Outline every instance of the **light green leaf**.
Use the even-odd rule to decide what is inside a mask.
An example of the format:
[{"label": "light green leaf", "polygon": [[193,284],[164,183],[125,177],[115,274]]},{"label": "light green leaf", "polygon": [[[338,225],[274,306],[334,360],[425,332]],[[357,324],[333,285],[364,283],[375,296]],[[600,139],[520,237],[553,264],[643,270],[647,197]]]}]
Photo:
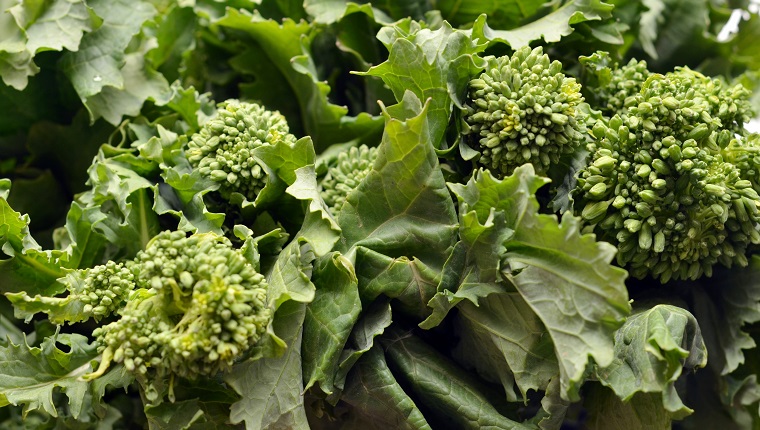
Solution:
[{"label": "light green leaf", "polygon": [[149,99],[158,105],[163,105],[169,102],[172,94],[166,79],[160,73],[153,70],[145,63],[145,52],[136,52],[124,55],[124,63],[120,70],[123,81],[122,87],[108,86],[103,87],[100,92],[87,98],[85,106],[90,113],[91,120],[94,121],[101,117],[113,125],[118,125],[124,115],[133,116],[139,115],[144,102]]},{"label": "light green leaf", "polygon": [[307,389],[317,383],[322,391],[330,395],[335,389],[335,377],[341,353],[362,308],[357,287],[358,282],[352,264],[339,253],[335,252],[320,259],[315,268],[314,283],[319,286],[312,302],[307,305],[304,327],[303,353],[302,355],[304,374]]},{"label": "light green leaf", "polygon": [[[57,411],[53,401],[53,392],[58,389],[64,392],[69,400],[69,411],[74,418],[78,417],[86,400],[85,397],[91,395],[88,384],[80,377],[92,371],[91,360],[96,356],[95,347],[87,344],[86,337],[76,334],[59,334],[44,340],[39,348],[27,346],[26,341],[18,345],[11,343],[0,350],[0,404],[24,405],[26,411],[42,410],[53,416],[57,416]],[[65,352],[57,347],[57,343],[67,346],[70,350]]]},{"label": "light green leaf", "polygon": [[245,422],[246,429],[251,430],[278,428],[308,428],[302,396],[303,384],[301,365],[301,346],[302,330],[305,313],[305,305],[291,300],[280,307],[275,315],[274,330],[285,341],[288,346],[283,355],[276,358],[263,358],[256,361],[244,362],[235,366],[225,377],[226,383],[242,396],[241,400],[233,404],[231,408],[230,418],[233,423]]},{"label": "light green leaf", "polygon": [[70,80],[80,98],[84,101],[101,92],[106,85],[119,89],[125,89],[125,82],[121,70],[125,62],[125,51],[134,35],[138,33],[144,22],[154,16],[156,12],[155,8],[147,1],[113,0],[92,0],[87,3],[97,16],[103,20],[99,28],[83,36],[78,51],[66,53],[61,60],[61,68]]},{"label": "light green leaf", "polygon": [[679,398],[674,385],[684,368],[693,369],[706,366],[707,360],[707,351],[696,319],[686,310],[670,305],[657,305],[652,308],[631,315],[623,326],[615,333],[615,359],[611,364],[598,366],[596,373],[599,381],[613,390],[618,397],[624,401],[628,401],[638,393],[660,393],[662,406],[673,418],[680,419],[692,412]]},{"label": "light green leaf", "polygon": [[242,97],[260,101],[269,108],[281,111],[287,118],[292,132],[298,136],[309,135],[314,140],[316,148],[320,151],[333,143],[345,142],[368,134],[377,134],[382,124],[382,120],[363,113],[356,117],[347,117],[348,108],[332,104],[327,97],[331,88],[317,77],[316,67],[309,51],[313,37],[312,26],[305,21],[297,22],[286,18],[281,24],[274,20],[266,20],[257,12],[251,13],[230,8],[218,24],[224,27],[244,31],[256,42],[230,62],[234,69],[255,78],[254,82],[241,84]]},{"label": "light green leaf", "polygon": [[455,106],[462,107],[469,80],[485,66],[485,61],[476,55],[486,47],[470,39],[467,32],[453,29],[450,24],[446,23],[438,30],[422,29],[407,35],[396,29],[394,34],[388,35],[392,31],[390,27],[385,34],[377,36],[389,50],[388,60],[381,64],[373,67],[360,75],[380,77],[391,89],[400,103],[408,90],[428,105],[427,114],[430,140],[436,149],[446,149],[443,140],[450,117]]},{"label": "light green leaf", "polygon": [[337,22],[346,16],[355,13],[363,13],[377,22],[388,24],[392,23],[392,19],[379,10],[374,8],[369,4],[359,4],[345,0],[304,0],[304,7],[307,13],[312,16],[315,22],[322,24],[332,24]]},{"label": "light green leaf", "polygon": [[495,30],[489,27],[486,21],[487,17],[484,13],[473,23],[472,38],[491,42],[494,41],[507,43],[514,51],[535,41],[542,39],[547,43],[559,42],[562,37],[570,35],[574,30],[573,25],[583,22],[609,19],[614,6],[599,0],[577,0],[568,2],[546,15],[534,21],[520,27],[509,30]]},{"label": "light green leaf", "polygon": [[311,281],[312,263],[316,257],[311,246],[306,239],[295,239],[281,252],[271,270],[267,275],[267,281],[269,285],[268,300],[277,308],[289,300],[307,303],[313,300],[315,293],[315,288]]},{"label": "light green leaf", "polygon": [[65,49],[69,51],[77,51],[83,33],[93,30],[92,21],[87,6],[83,0],[57,0],[42,2],[25,0],[10,8],[9,12],[15,19],[19,27],[24,30],[27,39],[26,48],[32,55],[40,50],[50,50],[61,51]]},{"label": "light green leaf", "polygon": [[374,167],[355,191],[348,194],[346,201],[338,216],[338,222],[342,229],[344,238],[340,243],[339,250],[353,260],[351,249],[364,247],[386,255],[416,257],[430,267],[441,267],[454,241],[456,222],[453,203],[446,188],[434,149],[431,144],[427,116],[428,103],[423,109],[414,95],[408,93],[410,98],[399,106],[410,108],[402,118],[396,110],[386,110],[386,127]]}]

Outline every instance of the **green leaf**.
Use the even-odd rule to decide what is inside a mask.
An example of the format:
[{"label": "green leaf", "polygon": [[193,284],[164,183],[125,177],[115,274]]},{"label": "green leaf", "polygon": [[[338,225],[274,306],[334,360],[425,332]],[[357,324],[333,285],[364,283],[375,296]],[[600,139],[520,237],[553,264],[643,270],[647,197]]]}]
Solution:
[{"label": "green leaf", "polygon": [[307,382],[306,389],[317,383],[322,391],[330,395],[335,389],[335,377],[341,353],[361,310],[361,304],[357,287],[358,282],[352,264],[339,253],[335,252],[322,258],[315,267],[314,283],[319,286],[312,302],[307,305],[303,339],[303,359],[304,378]]},{"label": "green leaf", "polygon": [[442,18],[456,26],[470,24],[482,14],[486,14],[491,24],[497,28],[511,28],[516,27],[523,21],[539,12],[546,2],[542,0],[471,0],[467,1],[457,0],[441,0],[436,3],[436,8],[441,11]]},{"label": "green leaf", "polygon": [[386,46],[389,51],[388,60],[359,75],[379,77],[390,87],[398,101],[401,103],[407,91],[411,91],[422,101],[426,103],[430,140],[436,149],[446,149],[443,140],[454,107],[462,107],[469,80],[478,72],[485,67],[485,61],[476,55],[486,47],[470,39],[467,32],[453,29],[450,24],[446,23],[438,30],[422,29],[407,35],[392,26],[382,30],[378,37]]},{"label": "green leaf", "polygon": [[[402,385],[407,386],[418,402],[443,420],[444,425],[462,429],[526,429],[530,428],[501,415],[487,399],[478,380],[469,373],[458,367],[414,335],[405,333],[397,329],[382,338],[388,360],[389,367]],[[434,418],[432,413],[429,420]]]},{"label": "green leaf", "polygon": [[[339,364],[335,379],[335,386],[343,390],[346,382],[347,375],[357,361],[361,357],[375,345],[375,338],[383,333],[387,327],[391,325],[391,309],[390,304],[384,301],[377,301],[364,310],[358,322],[354,325],[346,346],[341,355]],[[341,396],[341,399],[346,399]]]},{"label": "green leaf", "polygon": [[507,43],[514,51],[535,41],[542,39],[547,43],[559,42],[562,38],[571,34],[574,30],[573,25],[588,21],[604,20],[612,18],[611,12],[614,6],[599,0],[579,0],[566,3],[550,13],[534,21],[520,27],[510,30],[495,30],[488,26],[485,14],[479,16],[473,24],[472,38],[491,42],[495,41]]},{"label": "green leaf", "polygon": [[246,429],[253,430],[275,428],[308,428],[302,397],[303,383],[301,365],[301,346],[302,330],[305,313],[305,305],[291,300],[280,307],[275,316],[274,329],[288,346],[283,356],[275,358],[263,358],[256,361],[244,362],[235,366],[225,377],[226,383],[242,396],[241,400],[232,405],[230,418],[233,423],[245,422]]},{"label": "green leaf", "polygon": [[[44,339],[39,348],[27,346],[26,342],[18,345],[11,343],[0,350],[0,404],[25,405],[25,411],[41,410],[53,416],[57,416],[57,411],[53,401],[53,392],[58,389],[64,392],[69,399],[68,406],[71,415],[75,418],[79,416],[86,401],[86,396],[92,396],[87,383],[80,377],[92,371],[91,361],[96,355],[94,346],[88,345],[86,337],[76,334],[60,334]],[[57,347],[57,343],[65,345],[69,351],[65,352]]]},{"label": "green leaf", "polygon": [[357,250],[356,263],[356,271],[359,281],[362,304],[369,304],[382,295],[394,299],[395,311],[420,318],[426,317],[431,313],[427,304],[436,292],[436,288],[440,281],[440,273],[438,269],[429,267],[417,258],[400,257],[392,258],[363,247]]},{"label": "green leaf", "polygon": [[63,291],[64,287],[55,280],[64,276],[69,271],[61,266],[59,260],[61,256],[61,251],[43,251],[29,233],[29,215],[22,215],[11,208],[6,199],[10,188],[10,181],[6,179],[0,179],[0,244],[3,252],[10,258],[0,261],[0,292],[7,293],[26,291],[30,294],[54,295]]},{"label": "green leaf", "polygon": [[737,369],[745,360],[744,350],[753,350],[756,346],[756,342],[748,332],[751,324],[760,321],[760,256],[752,256],[749,267],[743,268],[733,268],[715,276],[712,280],[701,285],[695,285],[689,292],[692,297],[691,310],[704,329],[702,333],[709,353],[708,366],[719,374],[726,375]]},{"label": "green leaf", "polygon": [[80,98],[85,104],[93,115],[101,116],[99,110],[88,105],[89,99],[109,87],[125,90],[127,83],[122,69],[126,61],[125,52],[131,40],[140,30],[144,22],[152,18],[157,10],[149,3],[144,1],[112,0],[93,0],[87,4],[103,22],[98,28],[82,37],[78,52],[67,52],[61,59],[61,68],[71,82]]},{"label": "green leaf", "polygon": [[361,357],[348,376],[348,382],[341,399],[352,407],[350,411],[350,418],[344,420],[344,428],[385,429],[427,430],[431,429],[425,418],[412,399],[399,384],[387,365],[386,360],[381,348],[375,347]]},{"label": "green leaf", "polygon": [[[481,297],[513,285],[541,321],[552,340],[559,365],[563,399],[576,400],[590,357],[602,365],[608,365],[613,360],[613,334],[630,310],[625,283],[626,271],[609,265],[616,251],[611,245],[595,241],[595,236],[581,234],[579,220],[566,215],[559,224],[554,216],[539,214],[534,192],[548,180],[535,175],[531,165],[516,169],[514,174],[502,180],[495,179],[488,171],[479,170],[467,185],[453,184],[448,185],[460,201],[461,232],[462,240],[448,262],[450,272],[445,270],[438,294],[430,304],[434,310],[433,316],[421,325],[424,329],[436,325],[453,305],[465,298],[475,305]],[[548,383],[549,371],[544,369],[544,376],[537,381],[524,381],[523,393],[532,385]],[[506,370],[500,365],[499,379],[509,384]]]},{"label": "green leaf", "polygon": [[92,31],[92,22],[87,6],[83,0],[56,0],[44,2],[24,0],[8,10],[24,33],[27,39],[26,44],[26,49],[33,54],[41,50],[50,50],[61,51],[65,49],[69,51],[77,51],[84,32]]},{"label": "green leaf", "polygon": [[656,393],[637,393],[630,399],[624,402],[610,390],[597,384],[593,384],[587,395],[585,403],[589,409],[589,416],[587,425],[590,430],[604,430],[612,428],[623,428],[633,430],[667,430],[672,428],[672,417],[662,406],[661,397]]},{"label": "green leaf", "polygon": [[657,305],[651,308],[631,315],[623,326],[615,333],[615,359],[610,365],[599,365],[595,373],[602,384],[611,388],[620,399],[627,402],[637,393],[661,393],[661,401],[664,409],[678,420],[693,412],[683,404],[676,391],[674,385],[684,368],[693,369],[706,366],[707,360],[707,351],[696,319],[686,310],[670,305]]},{"label": "green leaf", "polygon": [[290,300],[307,303],[313,300],[315,293],[315,288],[311,281],[312,263],[316,257],[310,244],[304,239],[295,239],[281,252],[271,270],[267,275],[267,281],[269,285],[268,299],[276,308]]},{"label": "green leaf", "polygon": [[149,99],[157,105],[165,105],[171,98],[171,91],[165,78],[146,64],[145,59],[145,52],[137,52],[124,55],[124,63],[120,70],[123,83],[121,87],[109,86],[103,87],[100,92],[87,98],[85,106],[90,113],[91,120],[94,121],[101,117],[113,125],[118,125],[121,121],[123,116],[135,116],[139,115],[144,102]]},{"label": "green leaf", "polygon": [[458,315],[455,321],[460,340],[454,351],[454,356],[462,363],[473,368],[487,380],[500,382],[503,386],[509,401],[518,401],[513,388],[516,383],[523,399],[527,399],[528,390],[546,390],[549,382],[559,374],[558,361],[551,338],[545,335],[546,329],[542,322],[518,293],[496,293],[480,299],[478,306],[468,301],[460,303]]},{"label": "green leaf", "polygon": [[355,118],[347,117],[347,108],[330,103],[327,97],[331,88],[319,78],[309,50],[314,35],[311,27],[306,21],[296,22],[287,18],[280,24],[276,21],[263,19],[260,14],[228,9],[227,15],[217,22],[221,26],[246,32],[256,42],[231,61],[231,66],[240,72],[255,77],[254,83],[240,84],[243,97],[260,101],[269,108],[281,111],[287,118],[292,132],[298,136],[309,135],[314,140],[316,148],[320,151],[333,143],[344,142],[363,135],[377,133],[383,122],[364,113]]},{"label": "green leaf", "polygon": [[400,106],[409,106],[408,116],[400,118],[396,111],[386,110],[386,128],[373,168],[355,191],[348,195],[338,217],[338,222],[343,232],[343,239],[338,250],[353,260],[351,249],[363,247],[394,257],[400,256],[415,257],[430,267],[441,267],[453,243],[456,226],[454,207],[445,185],[435,152],[431,144],[427,116],[429,104],[422,108],[415,96],[408,93],[411,98]]},{"label": "green leaf", "polygon": [[392,22],[391,18],[369,4],[359,4],[345,0],[305,0],[303,4],[306,11],[312,17],[315,22],[322,24],[333,24],[339,21],[346,16],[355,13],[363,13],[377,22],[387,23],[388,24]]}]

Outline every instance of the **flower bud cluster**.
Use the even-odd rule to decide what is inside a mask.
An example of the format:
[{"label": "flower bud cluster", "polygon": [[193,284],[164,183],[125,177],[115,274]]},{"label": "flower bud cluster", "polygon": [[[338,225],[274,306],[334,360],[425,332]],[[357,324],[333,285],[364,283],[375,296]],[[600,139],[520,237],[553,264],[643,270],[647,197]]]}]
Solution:
[{"label": "flower bud cluster", "polygon": [[469,100],[464,111],[465,129],[463,134],[471,136],[467,143],[480,152],[479,163],[498,175],[508,175],[517,167],[530,162],[538,173],[545,173],[551,165],[557,163],[563,154],[572,152],[584,142],[585,122],[578,106],[583,100],[578,82],[562,74],[560,62],[550,60],[540,47],[532,49],[525,47],[518,50],[510,57],[501,57],[490,60],[485,72],[469,83]]},{"label": "flower bud cluster", "polygon": [[191,165],[203,176],[219,183],[219,193],[228,201],[232,193],[242,194],[246,199],[253,201],[266,184],[266,172],[261,164],[253,158],[253,150],[259,146],[272,144],[282,139],[295,141],[295,137],[290,132],[285,117],[276,111],[270,111],[257,104],[244,102],[232,99],[218,104],[217,114],[204,125],[199,132],[194,134],[187,144],[186,155]]},{"label": "flower bud cluster", "polygon": [[575,193],[576,210],[587,222],[595,224],[601,238],[618,245],[618,262],[627,267],[632,275],[640,278],[651,275],[665,282],[671,279],[694,279],[703,275],[711,276],[714,264],[746,266],[746,250],[749,245],[760,243],[760,198],[747,174],[760,168],[756,158],[744,157],[745,169],[724,158],[724,151],[729,145],[740,117],[736,108],[744,102],[729,98],[738,92],[729,89],[722,100],[712,97],[721,84],[688,69],[680,69],[666,75],[652,74],[643,85],[640,92],[625,99],[625,110],[607,121],[598,121],[591,131],[596,140],[589,164],[580,173]]},{"label": "flower bud cluster", "polygon": [[358,186],[371,170],[377,157],[377,148],[370,148],[365,145],[357,147],[353,147],[349,150],[340,154],[335,165],[331,167],[322,182],[322,196],[325,202],[335,214],[338,212],[344,203],[348,194]]},{"label": "flower bud cluster", "polygon": [[110,315],[122,307],[128,296],[135,286],[133,273],[122,263],[117,263],[110,261],[105,264],[84,270],[81,279],[81,289],[76,292],[78,300],[84,304],[83,313],[89,317],[99,320]]},{"label": "flower bud cluster", "polygon": [[267,303],[267,284],[263,275],[259,274],[240,251],[234,248],[227,238],[210,233],[196,234],[188,237],[181,231],[165,231],[153,238],[134,260],[135,279],[138,289],[132,292],[119,320],[98,329],[95,333],[102,351],[115,362],[123,362],[128,370],[144,375],[153,368],[160,374],[170,373],[189,378],[208,376],[227,370],[261,338],[274,314]]}]

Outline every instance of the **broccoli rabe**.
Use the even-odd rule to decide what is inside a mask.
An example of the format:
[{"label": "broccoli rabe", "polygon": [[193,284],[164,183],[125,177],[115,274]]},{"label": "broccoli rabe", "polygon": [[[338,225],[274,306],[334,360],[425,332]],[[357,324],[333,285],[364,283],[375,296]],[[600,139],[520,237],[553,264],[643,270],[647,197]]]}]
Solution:
[{"label": "broccoli rabe", "polygon": [[370,172],[377,156],[377,148],[362,145],[358,147],[352,147],[348,151],[340,153],[334,166],[330,167],[328,172],[321,184],[322,188],[322,196],[325,202],[335,214],[338,212],[344,203],[348,194],[358,186],[361,182]]},{"label": "broccoli rabe", "polygon": [[651,74],[637,94],[627,97],[622,111],[607,121],[597,121],[591,132],[597,141],[589,146],[592,152],[588,166],[580,172],[575,193],[575,210],[587,221],[596,225],[599,236],[619,246],[618,262],[627,267],[634,277],[651,275],[665,282],[671,279],[693,279],[703,275],[711,276],[714,264],[746,266],[748,260],[745,255],[748,245],[760,243],[760,197],[753,187],[759,160],[738,149],[747,140],[734,138],[748,117],[747,91],[740,87],[725,88],[721,82],[685,68],[664,75]]},{"label": "broccoli rabe", "polygon": [[538,47],[532,50],[528,46],[517,50],[512,57],[490,58],[485,72],[469,82],[470,101],[466,104],[464,113],[466,142],[480,153],[478,163],[499,175],[509,175],[515,168],[530,162],[538,173],[545,173],[551,165],[557,163],[563,154],[572,152],[584,142],[585,125],[582,112],[577,108],[583,101],[580,85],[574,79],[563,75],[560,61],[553,61]]},{"label": "broccoli rabe", "polygon": [[227,370],[262,337],[274,313],[267,304],[267,284],[263,275],[259,274],[241,251],[235,249],[227,238],[210,233],[196,234],[188,237],[181,231],[165,231],[153,238],[144,251],[139,252],[131,267],[137,288],[131,292],[119,319],[94,331],[103,358],[97,371],[88,377],[93,378],[103,374],[111,362],[122,363],[150,390],[154,379],[175,375],[192,379],[202,376],[211,376]]},{"label": "broccoli rabe", "polygon": [[265,186],[267,173],[253,157],[253,150],[262,145],[272,144],[281,139],[295,141],[295,136],[290,133],[286,118],[276,111],[270,111],[257,104],[232,99],[219,103],[216,115],[203,126],[200,131],[192,136],[187,144],[186,155],[189,162],[201,175],[219,183],[219,193],[228,201],[233,193],[238,193],[252,202]]}]

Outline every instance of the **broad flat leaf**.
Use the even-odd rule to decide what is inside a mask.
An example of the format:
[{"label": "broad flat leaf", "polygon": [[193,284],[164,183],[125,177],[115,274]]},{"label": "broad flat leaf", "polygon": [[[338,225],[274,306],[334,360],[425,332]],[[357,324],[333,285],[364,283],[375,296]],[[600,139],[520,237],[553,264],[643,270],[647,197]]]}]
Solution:
[{"label": "broad flat leaf", "polygon": [[542,408],[532,420],[538,423],[539,430],[560,430],[564,422],[570,403],[562,398],[559,379],[555,378],[550,383],[541,402]]},{"label": "broad flat leaf", "polygon": [[473,24],[472,38],[488,41],[495,41],[507,43],[514,51],[535,41],[542,39],[547,43],[557,42],[574,31],[573,25],[588,21],[606,20],[612,17],[611,12],[615,7],[611,4],[605,3],[600,0],[577,0],[566,3],[550,13],[534,21],[520,27],[509,30],[495,30],[488,26],[485,14],[479,16]]},{"label": "broad flat leaf", "polygon": [[[90,362],[96,356],[95,347],[87,344],[87,337],[76,334],[58,334],[44,340],[39,348],[27,346],[26,341],[17,345],[12,343],[0,349],[0,404],[24,405],[26,411],[42,410],[53,416],[57,416],[57,411],[53,401],[53,392],[59,388],[68,396],[70,414],[75,418],[83,411],[83,405],[88,401],[87,396],[91,395],[88,382],[83,381],[80,377],[92,371]],[[56,346],[57,342],[70,348],[69,352],[64,352]]]},{"label": "broad flat leaf", "polygon": [[77,51],[83,34],[92,30],[92,22],[84,0],[54,0],[47,2],[24,1],[9,9],[9,13],[14,17],[19,27],[23,29],[27,39],[26,44],[26,49],[33,54],[40,49],[60,51],[64,49],[71,51]]},{"label": "broad flat leaf", "polygon": [[146,55],[150,63],[163,74],[166,79],[171,82],[179,79],[184,53],[195,48],[195,33],[198,29],[196,13],[189,7],[173,7],[166,13],[157,18],[155,36],[158,45]]},{"label": "broad flat leaf", "polygon": [[522,399],[526,399],[529,390],[546,390],[550,380],[558,376],[559,368],[551,338],[545,335],[546,329],[541,321],[518,293],[496,293],[480,299],[478,307],[468,300],[459,305],[459,313],[455,321],[460,340],[454,351],[454,356],[462,363],[473,368],[485,378],[503,385],[509,402],[521,400],[514,392],[514,384],[518,387]]},{"label": "broad flat leaf", "polygon": [[391,309],[390,304],[384,301],[378,301],[363,310],[360,320],[354,326],[351,333],[345,348],[342,352],[337,372],[335,378],[335,386],[341,389],[345,388],[344,387],[348,372],[352,369],[354,365],[361,356],[372,348],[375,343],[375,338],[383,333],[387,327],[391,325]]},{"label": "broad flat leaf", "polygon": [[615,359],[611,364],[597,367],[596,374],[602,384],[612,389],[619,398],[625,401],[630,400],[636,393],[660,393],[661,403],[665,410],[675,418],[681,418],[693,412],[683,404],[676,391],[674,385],[684,368],[693,369],[706,366],[707,360],[707,351],[696,319],[686,310],[670,305],[657,305],[652,308],[631,315],[626,322],[615,334]]},{"label": "broad flat leaf", "polygon": [[469,80],[485,66],[485,61],[476,55],[486,46],[472,41],[466,32],[453,29],[450,24],[444,22],[443,26],[436,30],[422,29],[408,35],[395,28],[396,34],[391,26],[378,36],[389,51],[388,60],[359,75],[379,77],[390,87],[399,103],[404,98],[407,91],[411,91],[422,101],[428,104],[427,113],[430,140],[436,149],[443,149],[443,139],[450,117],[455,106],[462,107]]},{"label": "broad flat leaf", "polygon": [[61,251],[43,251],[29,233],[29,216],[20,214],[12,209],[6,200],[10,186],[10,181],[6,179],[0,179],[0,245],[3,253],[10,258],[0,260],[0,292],[7,293],[26,291],[30,294],[54,295],[62,292],[64,287],[55,280],[59,278],[65,276],[68,270],[60,266]]},{"label": "broad flat leaf", "polygon": [[587,395],[585,404],[588,405],[589,415],[586,425],[589,430],[605,430],[615,428],[623,428],[633,430],[668,430],[672,428],[672,417],[662,406],[661,397],[656,393],[636,393],[632,398],[625,402],[620,399],[611,390],[593,383]]},{"label": "broad flat leaf", "polygon": [[701,36],[703,32],[707,31],[709,20],[709,4],[700,0],[671,0],[659,1],[647,0],[642,3],[648,9],[640,14],[640,25],[639,40],[645,52],[654,59],[666,59],[672,56],[689,44],[690,39]]},{"label": "broad flat leaf", "polygon": [[114,0],[94,0],[88,2],[88,6],[102,19],[102,24],[95,30],[83,36],[78,51],[66,53],[61,60],[61,68],[69,79],[80,98],[85,104],[89,98],[99,93],[107,86],[125,90],[125,79],[122,73],[122,68],[125,63],[125,51],[134,35],[138,33],[144,22],[155,15],[156,9],[149,3],[144,1]]},{"label": "broad flat leaf", "polygon": [[[497,267],[508,284],[512,284],[544,324],[553,342],[559,365],[563,399],[576,400],[590,356],[597,363],[607,365],[613,360],[613,334],[630,310],[625,283],[626,271],[609,265],[616,251],[611,245],[595,241],[595,235],[581,235],[579,220],[566,215],[559,224],[554,216],[539,214],[534,192],[548,180],[535,175],[532,166],[517,168],[514,174],[502,180],[495,179],[488,171],[478,171],[467,185],[449,184],[460,201],[461,233],[463,245],[472,250],[485,249],[473,257],[466,258],[461,273],[470,273],[475,266],[477,276],[470,282],[466,276],[459,287],[490,285],[489,290],[494,291],[500,279],[492,273]],[[470,302],[477,303],[477,297],[484,297],[488,291],[475,291]],[[461,298],[463,292],[448,288],[450,298]]]},{"label": "broad flat leaf", "polygon": [[752,256],[748,268],[734,268],[721,272],[704,285],[696,286],[689,292],[692,297],[691,310],[704,329],[702,334],[709,354],[708,366],[719,374],[726,375],[737,369],[745,360],[744,350],[751,350],[756,347],[756,342],[747,331],[750,324],[760,321],[760,256]]},{"label": "broad flat leaf", "polygon": [[281,252],[271,270],[267,275],[267,281],[269,285],[268,299],[276,308],[290,300],[307,303],[313,300],[315,293],[315,288],[311,281],[312,263],[316,257],[310,244],[304,239],[295,239]]},{"label": "broad flat leaf", "polygon": [[458,0],[438,0],[435,7],[441,12],[442,18],[456,26],[473,23],[481,14],[486,14],[491,24],[497,28],[514,28],[521,22],[539,12],[546,2],[542,0],[470,0],[466,1]]},{"label": "broad flat leaf", "polygon": [[314,140],[316,148],[321,151],[332,143],[344,142],[366,134],[377,133],[383,122],[364,113],[355,118],[347,117],[347,108],[330,103],[327,96],[330,91],[329,86],[316,77],[317,73],[309,52],[310,43],[313,38],[311,27],[306,21],[296,22],[288,18],[280,24],[276,21],[264,19],[258,12],[251,13],[230,8],[225,16],[217,22],[221,26],[246,32],[256,43],[231,61],[232,67],[242,73],[251,75],[255,78],[255,82],[241,84],[241,92],[246,98],[259,100],[269,108],[281,111],[287,118],[292,132],[298,136],[309,135]]},{"label": "broad flat leaf", "polygon": [[96,207],[83,208],[78,202],[72,202],[66,218],[66,224],[58,239],[58,244],[66,254],[65,266],[72,269],[89,268],[102,263],[102,259],[105,251],[104,246],[107,241],[106,237],[95,230],[94,226],[107,217]]},{"label": "broad flat leaf", "polygon": [[346,258],[339,253],[335,252],[320,259],[315,268],[313,281],[318,287],[313,301],[307,305],[304,327],[302,360],[307,389],[317,383],[322,391],[330,395],[335,389],[335,377],[341,353],[362,308],[357,287],[358,281],[352,265]]},{"label": "broad flat leaf", "polygon": [[348,382],[342,395],[341,400],[351,405],[350,416],[343,424],[343,428],[360,428],[370,430],[396,429],[417,430],[427,430],[432,429],[415,403],[399,384],[387,365],[386,360],[381,348],[375,347],[361,357],[348,376]]},{"label": "broad flat leaf", "polygon": [[107,86],[103,87],[100,92],[87,98],[85,106],[90,113],[91,120],[94,121],[101,117],[113,125],[118,125],[121,121],[123,116],[135,116],[139,115],[144,102],[149,99],[157,105],[165,105],[171,98],[171,91],[165,78],[158,72],[152,69],[145,63],[145,52],[136,52],[124,55],[124,63],[120,70],[123,81],[123,87]]},{"label": "broad flat leaf", "polygon": [[278,428],[308,428],[302,397],[303,383],[301,365],[301,348],[302,330],[305,313],[305,304],[289,301],[280,307],[275,316],[274,329],[288,346],[283,355],[276,358],[264,358],[254,361],[245,362],[235,366],[225,377],[226,383],[242,396],[241,400],[233,404],[231,408],[230,418],[233,423],[245,422],[246,429],[251,430]]},{"label": "broad flat leaf", "polygon": [[385,349],[389,367],[399,382],[408,389],[420,405],[431,411],[428,421],[435,427],[434,415],[445,420],[442,424],[451,427],[463,429],[526,429],[530,428],[501,415],[491,404],[482,390],[479,381],[471,374],[460,368],[412,334],[404,333],[397,329],[383,336],[382,344]]},{"label": "broad flat leaf", "polygon": [[390,24],[393,20],[382,12],[374,8],[369,4],[359,4],[346,0],[305,0],[303,4],[306,11],[309,15],[313,17],[314,21],[323,24],[332,24],[339,21],[346,16],[355,13],[364,13],[377,22]]},{"label": "broad flat leaf", "polygon": [[363,304],[369,304],[382,295],[394,299],[395,311],[420,318],[426,317],[431,313],[427,304],[436,292],[436,288],[440,280],[439,270],[426,266],[420,259],[404,257],[392,258],[363,247],[357,250],[356,263],[356,271],[361,287],[359,291]]},{"label": "broad flat leaf", "polygon": [[454,240],[456,221],[453,203],[446,188],[434,149],[431,144],[427,116],[428,103],[423,108],[413,94],[407,92],[408,98],[399,106],[409,108],[406,112],[385,110],[386,122],[385,132],[373,168],[355,191],[348,194],[346,201],[338,216],[338,222],[344,234],[337,249],[352,259],[350,248],[364,247],[392,257],[404,256],[417,258],[430,267],[441,267]]}]

